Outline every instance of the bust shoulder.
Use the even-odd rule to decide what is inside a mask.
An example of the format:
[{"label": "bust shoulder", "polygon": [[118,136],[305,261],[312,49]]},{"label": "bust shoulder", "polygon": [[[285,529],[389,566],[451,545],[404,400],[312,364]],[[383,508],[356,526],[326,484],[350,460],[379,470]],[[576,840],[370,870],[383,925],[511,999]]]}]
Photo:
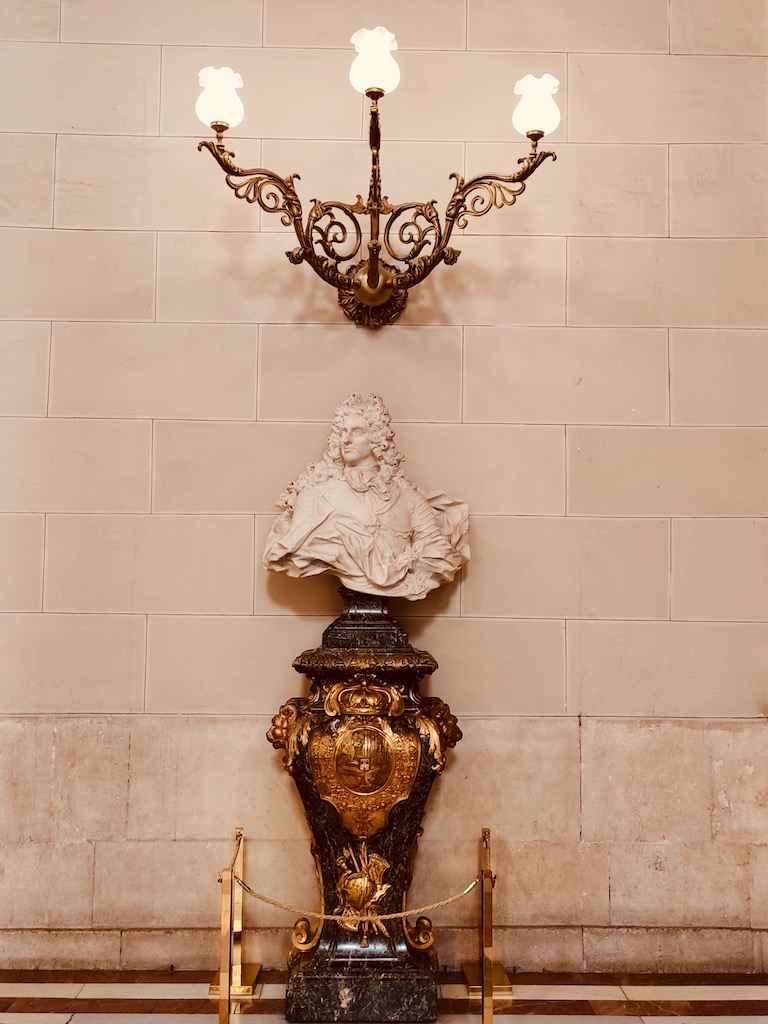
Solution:
[{"label": "bust shoulder", "polygon": [[426,501],[426,495],[418,487],[407,480],[404,476],[401,475],[396,479],[400,490],[401,499],[407,503],[409,508],[414,509]]}]

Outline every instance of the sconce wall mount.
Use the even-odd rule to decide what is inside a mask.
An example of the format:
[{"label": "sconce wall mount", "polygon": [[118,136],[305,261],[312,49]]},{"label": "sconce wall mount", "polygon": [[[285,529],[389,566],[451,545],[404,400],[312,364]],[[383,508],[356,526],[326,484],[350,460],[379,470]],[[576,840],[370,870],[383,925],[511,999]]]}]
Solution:
[{"label": "sconce wall mount", "polygon": [[369,130],[371,173],[367,200],[358,195],[354,203],[313,199],[306,217],[294,184],[299,174],[282,177],[264,168],[240,168],[235,162],[235,154],[224,145],[224,133],[242,119],[242,104],[234,90],[242,86],[242,78],[229,68],[207,68],[199,74],[203,89],[196,108],[201,120],[212,127],[217,139],[200,141],[198,150],[207,149],[225,173],[225,181],[237,197],[259,205],[265,212],[278,214],[283,224],[294,229],[298,245],[285,253],[292,264],[306,263],[327,283],[337,289],[339,303],[347,317],[360,326],[379,327],[397,319],[405,308],[410,288],[422,282],[440,263],[455,264],[461,252],[449,244],[455,228],[466,228],[469,217],[481,217],[493,209],[512,205],[524,190],[527,179],[546,158],[556,159],[555,153],[537,150],[542,137],[556,128],[561,116],[553,98],[559,83],[549,74],[538,80],[529,75],[517,83],[514,91],[523,97],[512,116],[515,128],[530,139],[531,153],[518,159],[518,168],[509,175],[486,173],[467,179],[453,172],[454,187],[442,220],[433,201],[392,204],[382,192],[380,162],[381,137],[379,101],[398,84],[400,71],[390,51],[397,46],[393,36],[384,29],[361,30],[352,37],[358,53],[349,75],[353,85],[370,101]]}]

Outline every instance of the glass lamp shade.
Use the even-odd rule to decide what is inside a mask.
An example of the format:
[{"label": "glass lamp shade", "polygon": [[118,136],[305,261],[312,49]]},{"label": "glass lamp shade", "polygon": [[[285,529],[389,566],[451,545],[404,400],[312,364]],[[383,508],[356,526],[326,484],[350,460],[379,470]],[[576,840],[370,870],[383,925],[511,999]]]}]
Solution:
[{"label": "glass lamp shade", "polygon": [[513,112],[512,119],[514,128],[524,136],[530,131],[539,131],[549,135],[559,126],[561,115],[554,98],[560,82],[550,74],[545,73],[540,79],[529,74],[515,83],[514,93],[522,97]]},{"label": "glass lamp shade", "polygon": [[235,90],[243,86],[241,75],[228,67],[216,68],[209,66],[199,72],[199,83],[203,90],[196,101],[195,110],[198,117],[207,127],[220,122],[232,128],[240,124],[244,115],[244,105]]},{"label": "glass lamp shade", "polygon": [[360,29],[349,40],[355,47],[357,55],[350,69],[349,75],[352,86],[359,92],[365,94],[368,89],[380,89],[385,93],[392,93],[400,81],[400,69],[391,52],[397,49],[397,43],[394,35],[382,26],[371,29]]}]

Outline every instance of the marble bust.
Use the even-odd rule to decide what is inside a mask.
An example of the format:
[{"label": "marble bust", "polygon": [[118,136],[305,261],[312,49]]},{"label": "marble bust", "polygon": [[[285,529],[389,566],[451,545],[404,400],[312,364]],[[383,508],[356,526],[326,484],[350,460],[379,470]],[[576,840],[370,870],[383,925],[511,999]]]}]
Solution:
[{"label": "marble bust", "polygon": [[468,536],[468,505],[441,492],[426,493],[409,481],[401,470],[402,457],[395,445],[390,416],[380,396],[351,394],[336,411],[326,450],[320,462],[310,463],[296,481],[291,483],[276,504],[283,510],[273,524],[264,552],[264,567],[296,578],[331,572],[348,588],[362,593],[418,600],[453,577],[469,557]]}]

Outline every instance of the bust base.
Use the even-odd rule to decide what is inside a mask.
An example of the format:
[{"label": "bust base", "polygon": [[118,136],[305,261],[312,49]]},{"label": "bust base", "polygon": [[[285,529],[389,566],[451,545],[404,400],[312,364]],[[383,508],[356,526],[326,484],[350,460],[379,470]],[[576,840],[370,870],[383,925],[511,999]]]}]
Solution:
[{"label": "bust base", "polygon": [[345,649],[387,649],[404,650],[410,647],[408,635],[389,614],[387,596],[364,594],[341,585],[338,591],[345,603],[343,613],[323,631],[322,643],[324,648]]}]

